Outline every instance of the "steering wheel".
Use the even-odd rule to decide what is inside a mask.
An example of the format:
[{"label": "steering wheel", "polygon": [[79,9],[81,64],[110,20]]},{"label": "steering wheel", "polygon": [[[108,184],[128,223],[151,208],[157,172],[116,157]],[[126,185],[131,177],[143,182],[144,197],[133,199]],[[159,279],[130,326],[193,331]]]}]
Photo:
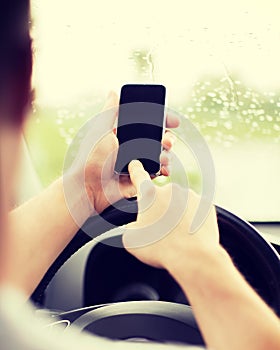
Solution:
[{"label": "steering wheel", "polygon": [[[135,259],[123,249],[115,247],[121,245],[121,235],[110,238],[106,238],[94,247],[89,257],[85,275],[85,283],[95,275],[100,284],[105,281],[100,291],[94,294],[103,296],[93,300],[91,290],[85,290],[85,304],[88,308],[61,313],[60,317],[77,326],[82,330],[86,330],[95,334],[115,339],[145,339],[151,341],[174,341],[197,345],[205,345],[187,301],[179,287],[167,272],[149,267]],[[258,232],[252,225],[226,210],[216,206],[220,236],[220,242],[232,258],[235,265],[244,276],[248,282],[273,310],[280,316],[280,257],[274,249]],[[42,304],[45,289],[57,271],[78,249],[92,239],[84,232],[92,232],[92,236],[96,237],[112,228],[112,225],[120,226],[136,220],[137,203],[135,199],[128,200],[120,200],[116,206],[110,206],[99,216],[91,217],[63,251],[50,268],[33,294],[31,299],[38,304]],[[132,275],[137,269],[143,272],[141,276],[150,276],[134,286],[130,284],[122,290],[114,284],[114,266],[119,260],[122,253],[123,266],[130,266]],[[100,266],[104,267],[104,261],[109,261],[106,272],[100,280]],[[167,297],[165,289],[172,291]],[[155,285],[150,282],[155,280],[159,282]]]}]

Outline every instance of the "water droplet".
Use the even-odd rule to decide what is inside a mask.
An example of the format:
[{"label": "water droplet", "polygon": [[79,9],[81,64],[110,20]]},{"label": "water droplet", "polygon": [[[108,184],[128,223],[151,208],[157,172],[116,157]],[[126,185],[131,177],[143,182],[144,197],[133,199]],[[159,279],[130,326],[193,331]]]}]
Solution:
[{"label": "water droplet", "polygon": [[230,104],[229,103],[225,101],[223,104],[223,106],[227,108],[227,106],[228,108]]},{"label": "water droplet", "polygon": [[232,122],[231,121],[227,121],[223,124],[225,128],[229,130],[232,129]]}]

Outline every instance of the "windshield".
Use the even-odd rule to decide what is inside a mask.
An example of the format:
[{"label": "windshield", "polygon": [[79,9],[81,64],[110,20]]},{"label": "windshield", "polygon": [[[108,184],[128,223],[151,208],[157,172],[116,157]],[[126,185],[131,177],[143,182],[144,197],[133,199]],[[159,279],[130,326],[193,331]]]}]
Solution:
[{"label": "windshield", "polygon": [[[278,2],[270,0],[263,2],[235,0],[230,3],[225,1],[189,1],[181,0],[165,1],[153,0],[131,1],[127,0],[113,1],[101,1],[83,0],[78,1],[32,0],[32,6],[35,59],[34,85],[36,92],[34,111],[25,130],[25,134],[34,164],[43,184],[47,185],[61,174],[66,150],[79,127],[94,114],[99,112],[110,89],[119,92],[122,85],[128,83],[158,83],[167,86],[168,106],[181,114],[193,123],[208,143],[214,162],[216,174],[215,202],[249,220],[260,221],[280,221],[280,85],[279,80],[280,36]],[[184,151],[179,141],[175,149],[183,162],[192,187],[199,191],[201,186],[199,170],[194,161]],[[178,135],[184,135],[183,125]]]}]

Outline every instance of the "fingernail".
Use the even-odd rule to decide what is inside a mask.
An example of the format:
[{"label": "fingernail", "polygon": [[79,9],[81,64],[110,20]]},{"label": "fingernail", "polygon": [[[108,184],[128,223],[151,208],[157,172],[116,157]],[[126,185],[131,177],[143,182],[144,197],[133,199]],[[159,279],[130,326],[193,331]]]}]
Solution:
[{"label": "fingernail", "polygon": [[142,168],[142,163],[138,160],[132,160],[129,164],[129,166],[133,167],[137,166],[141,166]]},{"label": "fingernail", "polygon": [[165,170],[166,174],[163,174],[169,176],[171,172],[170,166],[162,166],[162,170]]},{"label": "fingernail", "polygon": [[169,135],[172,141],[172,143],[173,145],[176,140],[176,136],[174,134],[170,133],[170,135]]}]

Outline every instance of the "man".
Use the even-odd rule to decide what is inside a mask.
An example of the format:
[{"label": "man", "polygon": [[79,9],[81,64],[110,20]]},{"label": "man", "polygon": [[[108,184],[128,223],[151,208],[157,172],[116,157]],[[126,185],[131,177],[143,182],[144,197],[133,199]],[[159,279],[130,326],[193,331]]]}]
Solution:
[{"label": "man", "polygon": [[[90,349],[102,347],[102,342],[97,338],[87,335],[77,335],[74,330],[62,336],[55,334],[51,337],[44,330],[38,321],[33,317],[32,310],[26,301],[52,262],[74,235],[78,228],[77,220],[72,218],[64,196],[62,179],[58,180],[37,197],[28,202],[8,215],[9,200],[15,188],[15,177],[20,134],[23,121],[28,112],[30,101],[30,84],[32,63],[31,44],[29,33],[29,4],[28,0],[16,1],[1,2],[1,12],[0,101],[0,327],[1,349]],[[219,244],[219,236],[214,205],[202,226],[192,235],[188,234],[200,198],[192,192],[184,190],[173,184],[161,187],[155,186],[139,161],[132,161],[129,167],[130,178],[121,183],[114,177],[110,165],[107,169],[105,188],[113,191],[117,186],[118,192],[113,194],[113,198],[129,197],[136,193],[139,200],[139,213],[136,222],[128,225],[123,235],[124,245],[129,252],[145,263],[167,269],[180,285],[191,303],[197,320],[209,348],[218,349],[280,349],[280,330],[279,321],[276,316],[251,288],[235,268],[230,258]],[[79,213],[78,222],[84,222],[87,217],[103,210],[109,204],[102,185],[104,165],[110,153],[118,151],[113,128],[114,114],[107,123],[111,130],[93,150],[84,168],[74,167],[64,179],[75,189],[71,208]],[[137,243],[150,238],[154,230],[161,232],[166,227],[166,223],[162,218],[162,213],[167,213],[170,218],[176,215],[176,209],[168,202],[171,197],[175,198],[178,207],[182,208],[182,216],[163,238],[142,246]],[[172,138],[167,134],[163,140],[164,147],[169,150],[172,145]],[[106,109],[117,104],[116,96],[111,94]],[[167,126],[173,127],[178,125],[178,120],[169,118]],[[168,174],[168,159],[163,159],[163,173]],[[129,344],[117,343],[113,346],[125,349]],[[133,344],[133,348],[144,348],[144,344]],[[107,349],[112,346],[112,342],[106,341]],[[153,344],[151,348],[158,348]]]}]

